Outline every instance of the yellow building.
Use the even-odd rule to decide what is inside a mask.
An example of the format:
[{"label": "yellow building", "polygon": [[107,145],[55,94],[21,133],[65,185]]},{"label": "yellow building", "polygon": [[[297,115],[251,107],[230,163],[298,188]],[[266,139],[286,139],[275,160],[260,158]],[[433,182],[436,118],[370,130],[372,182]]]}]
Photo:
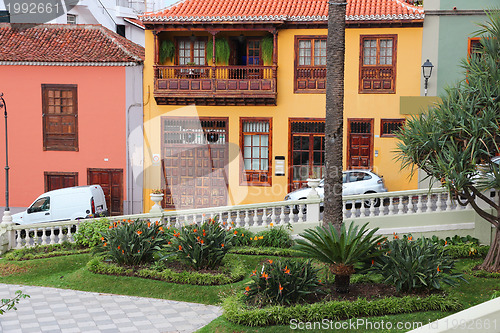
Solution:
[{"label": "yellow building", "polygon": [[[304,185],[306,179],[313,176],[321,177],[323,172],[326,69],[327,0],[267,0],[255,1],[185,0],[158,12],[146,14],[141,18],[146,27],[146,57],[144,67],[144,89],[145,93],[144,124],[146,155],[144,161],[145,210],[149,209],[149,193],[156,188],[164,188],[166,209],[196,208],[283,200],[288,192]],[[400,112],[400,97],[420,95],[420,81],[423,10],[400,0],[349,0],[347,5],[346,32],[344,136],[344,169],[371,169],[384,178],[386,187],[391,191],[417,188],[417,179],[410,180],[408,170],[400,171],[400,166],[394,159],[395,139],[391,133],[403,123],[406,116]]]}]

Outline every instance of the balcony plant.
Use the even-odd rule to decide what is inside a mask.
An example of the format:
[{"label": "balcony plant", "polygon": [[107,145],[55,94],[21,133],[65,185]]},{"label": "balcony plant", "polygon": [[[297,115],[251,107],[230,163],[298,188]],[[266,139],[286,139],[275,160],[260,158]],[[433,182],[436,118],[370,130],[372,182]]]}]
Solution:
[{"label": "balcony plant", "polygon": [[266,36],[262,39],[261,43],[262,59],[265,66],[267,66],[272,65],[273,59],[274,42],[272,36]]},{"label": "balcony plant", "polygon": [[[215,50],[216,54],[215,58],[215,64],[228,65],[229,61],[230,53],[230,48],[228,40],[225,38],[217,38],[215,41]],[[207,62],[213,61],[213,41],[209,40],[207,44]]]},{"label": "balcony plant", "polygon": [[174,57],[175,53],[175,44],[170,40],[163,40],[161,43],[159,53],[159,59],[161,64],[165,63],[167,59],[171,59]]}]

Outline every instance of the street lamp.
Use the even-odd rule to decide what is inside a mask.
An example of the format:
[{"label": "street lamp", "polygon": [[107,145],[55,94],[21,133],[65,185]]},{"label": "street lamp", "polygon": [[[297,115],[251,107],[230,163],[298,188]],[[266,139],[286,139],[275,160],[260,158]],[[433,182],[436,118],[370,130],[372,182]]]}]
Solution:
[{"label": "street lamp", "polygon": [[12,218],[10,214],[9,201],[9,175],[8,154],[8,143],[7,120],[7,108],[6,103],[3,97],[3,93],[0,93],[0,109],[4,108],[5,126],[5,151],[6,155],[5,178],[6,176],[5,184],[6,188],[5,197],[6,205],[4,214],[1,222],[12,222]]},{"label": "street lamp", "polygon": [[425,81],[424,86],[425,92],[425,96],[427,96],[428,90],[428,81],[432,74],[433,64],[427,59],[425,63],[421,66],[422,68],[423,74]]}]

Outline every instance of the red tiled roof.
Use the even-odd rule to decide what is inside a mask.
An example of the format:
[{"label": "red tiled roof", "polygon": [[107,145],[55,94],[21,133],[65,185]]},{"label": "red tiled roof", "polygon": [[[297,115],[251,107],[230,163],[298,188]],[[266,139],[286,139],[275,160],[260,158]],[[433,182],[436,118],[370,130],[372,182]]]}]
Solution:
[{"label": "red tiled roof", "polygon": [[0,62],[37,62],[52,63],[56,62],[71,63],[98,63],[102,64],[111,63],[141,63],[144,59],[144,48],[113,32],[99,25],[75,25],[49,24],[39,25],[23,30],[24,25],[0,23]]},{"label": "red tiled roof", "polygon": [[[326,21],[328,17],[328,0],[182,0],[162,10],[156,12],[146,13],[140,17],[143,22],[162,22],[166,21],[179,22],[220,22],[235,21],[239,22],[250,21]],[[424,18],[424,8],[411,5],[402,0],[347,0],[346,21],[419,20]]]},{"label": "red tiled roof", "polygon": [[145,29],[145,27],[142,22],[141,20],[134,18],[126,18],[128,17],[124,18],[124,21],[128,22],[137,26],[143,29]]}]

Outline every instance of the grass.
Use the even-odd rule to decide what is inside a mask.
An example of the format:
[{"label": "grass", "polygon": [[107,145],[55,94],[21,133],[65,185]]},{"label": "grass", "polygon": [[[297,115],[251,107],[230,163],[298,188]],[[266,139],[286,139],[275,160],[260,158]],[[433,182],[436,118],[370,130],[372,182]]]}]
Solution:
[{"label": "grass", "polygon": [[[94,274],[88,271],[85,266],[92,256],[88,254],[71,255],[71,256],[22,261],[8,261],[0,258],[0,283],[20,284],[52,287],[115,294],[156,298],[199,303],[204,304],[217,305],[226,294],[230,294],[237,290],[242,290],[249,278],[234,284],[222,286],[202,286],[180,285],[165,282],[132,277],[122,277]],[[500,279],[494,279],[480,278],[466,275],[467,283],[462,283],[454,288],[448,287],[444,289],[452,296],[458,297],[466,308],[470,307],[489,300],[494,292],[500,290]],[[389,322],[395,326],[397,322],[426,324],[431,321],[447,316],[452,313],[433,311],[368,318],[357,318],[366,320],[374,329],[365,326],[354,328],[341,329],[342,332],[404,332],[410,329],[375,329],[376,325]],[[233,324],[220,316],[198,332],[217,332],[221,333],[238,332],[278,332],[306,331],[299,329],[293,330],[288,326],[256,327],[252,328]],[[253,256],[241,255],[237,258],[244,262],[248,268],[249,272],[270,256]],[[469,259],[457,260],[457,270],[464,269],[476,260]],[[325,329],[312,329],[307,332],[325,332]],[[342,322],[333,324],[340,325]]]}]

